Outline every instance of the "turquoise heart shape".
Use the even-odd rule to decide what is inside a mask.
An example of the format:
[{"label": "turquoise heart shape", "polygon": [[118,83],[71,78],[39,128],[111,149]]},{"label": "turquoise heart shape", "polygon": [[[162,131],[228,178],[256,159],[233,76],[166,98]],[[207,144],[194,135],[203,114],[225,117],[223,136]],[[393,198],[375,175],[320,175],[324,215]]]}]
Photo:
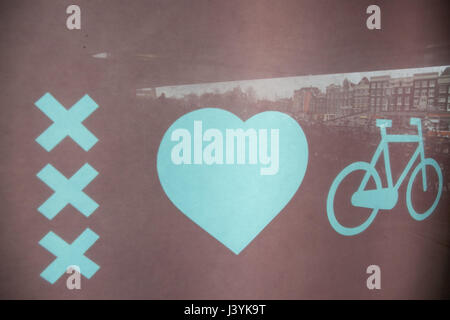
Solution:
[{"label": "turquoise heart shape", "polygon": [[[273,111],[259,113],[244,122],[232,113],[221,109],[205,108],[188,113],[176,120],[166,132],[159,147],[157,158],[157,169],[160,182],[167,196],[179,210],[211,235],[236,254],[240,253],[269,223],[286,205],[297,191],[304,177],[308,161],[308,145],[304,132],[296,121],[286,114]],[[257,141],[245,137],[245,149],[239,148],[239,141],[235,138],[233,149],[230,143],[232,139],[227,140],[227,129],[232,130],[241,129],[252,137],[256,133]],[[277,141],[275,133],[278,128],[278,152],[272,142]],[[214,153],[208,147],[213,141],[216,148]],[[220,148],[220,138],[218,133],[222,133],[222,148]],[[275,163],[278,153],[278,171]],[[216,160],[211,165],[211,155]],[[265,158],[260,153],[271,156]],[[243,157],[238,164],[239,156]],[[202,128],[198,130],[200,121]],[[179,133],[184,133],[183,139]],[[263,140],[265,132],[267,139]],[[179,163],[182,158],[185,162]]]}]

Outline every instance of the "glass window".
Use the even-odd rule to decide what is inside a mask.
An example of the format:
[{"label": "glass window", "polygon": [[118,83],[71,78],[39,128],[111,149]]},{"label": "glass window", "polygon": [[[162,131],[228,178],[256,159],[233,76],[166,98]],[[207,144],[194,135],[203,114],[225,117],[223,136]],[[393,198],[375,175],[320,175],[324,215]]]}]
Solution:
[{"label": "glass window", "polygon": [[421,82],[417,81],[413,84],[415,84],[415,88],[419,88],[420,87],[420,83]]},{"label": "glass window", "polygon": [[409,94],[411,92],[411,88],[410,87],[406,87],[408,88],[405,88],[405,93]]},{"label": "glass window", "polygon": [[428,95],[430,96],[428,97],[434,97],[434,89],[429,89]]},{"label": "glass window", "polygon": [[422,81],[422,83],[421,81],[422,87],[427,87],[427,81]]},{"label": "glass window", "polygon": [[403,89],[402,88],[398,88],[398,93],[401,94],[403,93]]},{"label": "glass window", "polygon": [[[447,91],[445,86],[440,86],[439,89],[439,93],[446,93],[446,91]],[[450,90],[450,87],[449,88]]]},{"label": "glass window", "polygon": [[402,100],[400,95],[398,98],[397,96],[397,105],[401,105],[402,104]]},{"label": "glass window", "polygon": [[426,96],[427,94],[427,89],[422,89],[421,92],[421,96]]},{"label": "glass window", "polygon": [[432,87],[435,87],[435,80],[430,80],[429,84],[431,88]]}]

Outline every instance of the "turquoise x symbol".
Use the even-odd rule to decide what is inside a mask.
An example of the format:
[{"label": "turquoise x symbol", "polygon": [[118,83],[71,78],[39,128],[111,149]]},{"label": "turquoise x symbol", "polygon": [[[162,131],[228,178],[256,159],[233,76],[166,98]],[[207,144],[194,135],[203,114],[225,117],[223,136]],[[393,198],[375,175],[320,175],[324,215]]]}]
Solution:
[{"label": "turquoise x symbol", "polygon": [[55,191],[37,210],[50,220],[55,216],[68,204],[70,204],[87,217],[91,215],[97,208],[99,205],[82,191],[97,175],[99,173],[86,162],[69,180],[50,164],[47,164],[37,175],[39,179],[40,179]]},{"label": "turquoise x symbol", "polygon": [[41,277],[53,284],[64,274],[69,266],[73,265],[78,266],[82,275],[89,279],[95,274],[100,267],[83,254],[96,242],[96,240],[100,237],[94,232],[88,228],[80,235],[70,245],[57,235],[51,231],[39,241],[39,244],[54,255],[57,257],[41,274]]},{"label": "turquoise x symbol", "polygon": [[50,151],[67,136],[69,136],[87,152],[98,140],[82,123],[98,106],[95,101],[90,98],[86,93],[79,101],[68,110],[61,105],[50,93],[45,93],[35,104],[38,108],[54,122],[51,126],[46,129],[36,140],[46,151]]}]

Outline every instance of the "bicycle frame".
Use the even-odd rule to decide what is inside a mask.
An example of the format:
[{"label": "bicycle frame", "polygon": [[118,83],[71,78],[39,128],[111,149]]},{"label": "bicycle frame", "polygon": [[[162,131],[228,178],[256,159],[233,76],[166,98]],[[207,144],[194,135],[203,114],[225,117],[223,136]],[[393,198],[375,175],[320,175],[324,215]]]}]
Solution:
[{"label": "bicycle frame", "polygon": [[[422,129],[420,119],[411,118],[411,124],[417,125],[418,131],[418,135],[398,135],[394,134],[390,135],[386,133],[386,127],[390,126],[390,122],[386,122],[385,120],[377,121],[377,124],[380,128],[381,140],[374,154],[370,163],[370,166],[374,167],[382,153],[384,154],[385,172],[389,189],[397,191],[411,169],[414,163],[419,156],[421,163],[425,159],[422,135]],[[418,142],[417,148],[394,186],[392,176],[388,144],[391,143],[413,143]],[[366,172],[358,191],[364,191],[370,177],[369,172]],[[422,170],[423,189],[426,191],[427,187],[425,165]]]}]

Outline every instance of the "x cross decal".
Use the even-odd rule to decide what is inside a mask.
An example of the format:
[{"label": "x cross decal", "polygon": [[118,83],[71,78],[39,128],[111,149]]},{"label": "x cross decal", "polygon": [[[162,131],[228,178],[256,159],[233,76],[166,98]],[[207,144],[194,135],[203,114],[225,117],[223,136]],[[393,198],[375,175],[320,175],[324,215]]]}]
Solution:
[{"label": "x cross decal", "polygon": [[97,208],[99,205],[82,191],[97,175],[99,173],[86,162],[69,180],[50,164],[47,164],[37,175],[39,179],[40,179],[56,192],[48,198],[37,210],[50,220],[55,216],[68,204],[70,204],[87,217],[91,215]]},{"label": "x cross decal", "polygon": [[100,267],[83,254],[96,242],[99,236],[94,232],[88,228],[80,235],[70,245],[57,235],[51,231],[40,240],[39,244],[57,257],[41,274],[41,277],[53,284],[64,274],[69,266],[73,265],[78,266],[82,275],[89,279],[95,274]]},{"label": "x cross decal", "polygon": [[46,151],[50,151],[68,135],[86,151],[88,151],[98,140],[82,123],[98,106],[95,101],[90,98],[86,93],[79,101],[68,110],[61,105],[50,93],[45,93],[35,104],[41,111],[51,119],[54,123],[43,132],[36,140]]}]

